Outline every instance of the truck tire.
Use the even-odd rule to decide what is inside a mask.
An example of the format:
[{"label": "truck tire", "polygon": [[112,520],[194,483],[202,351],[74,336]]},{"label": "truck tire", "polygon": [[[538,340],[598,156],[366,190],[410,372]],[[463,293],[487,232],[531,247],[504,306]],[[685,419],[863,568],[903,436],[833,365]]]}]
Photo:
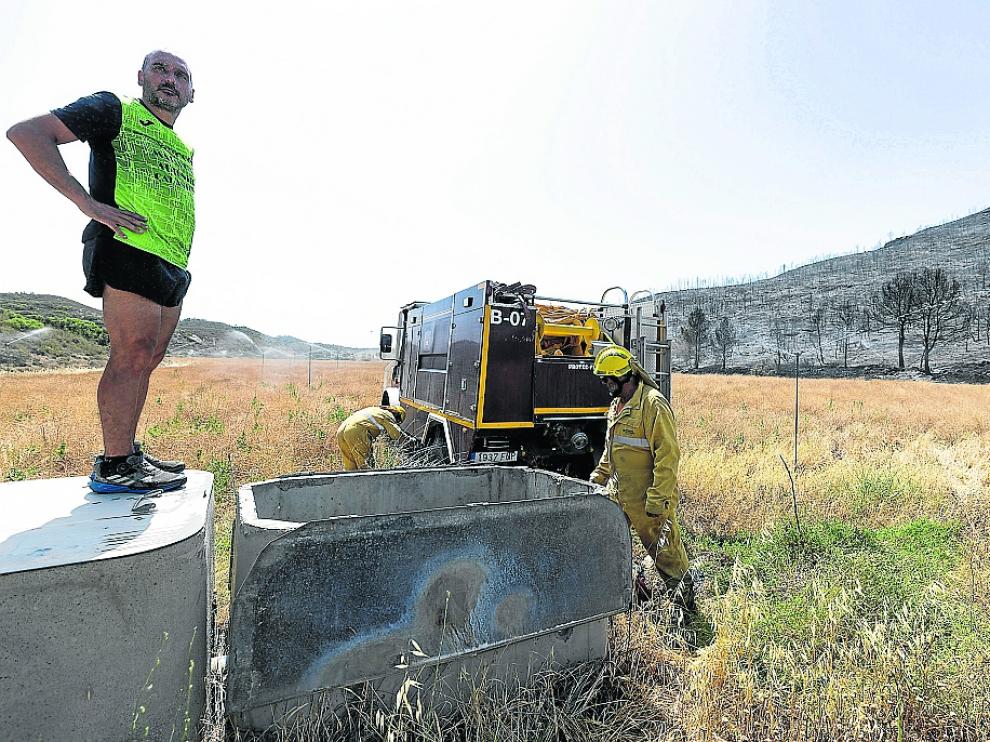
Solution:
[{"label": "truck tire", "polygon": [[570,457],[562,472],[567,476],[583,480],[587,480],[597,464],[598,459],[590,452],[579,456]]},{"label": "truck tire", "polygon": [[434,424],[430,428],[425,440],[426,460],[429,465],[438,466],[445,466],[451,464],[448,454],[446,440],[443,429],[440,425]]}]

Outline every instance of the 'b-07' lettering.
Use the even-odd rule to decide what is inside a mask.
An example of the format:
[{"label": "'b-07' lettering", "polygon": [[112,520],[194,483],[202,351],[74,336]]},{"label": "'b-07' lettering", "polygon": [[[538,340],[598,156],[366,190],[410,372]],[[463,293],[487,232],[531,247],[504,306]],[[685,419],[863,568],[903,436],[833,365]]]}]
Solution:
[{"label": "'b-07' lettering", "polygon": [[507,313],[500,309],[492,307],[491,312],[491,325],[497,325],[506,322],[513,327],[526,326],[526,313],[515,310],[512,310]]}]

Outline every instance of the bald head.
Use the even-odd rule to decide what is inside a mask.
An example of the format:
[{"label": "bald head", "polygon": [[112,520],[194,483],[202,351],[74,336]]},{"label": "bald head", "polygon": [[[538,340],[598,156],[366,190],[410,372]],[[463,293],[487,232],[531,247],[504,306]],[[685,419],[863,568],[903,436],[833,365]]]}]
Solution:
[{"label": "bald head", "polygon": [[142,88],[142,100],[171,125],[184,107],[193,101],[194,94],[191,73],[185,61],[172,53],[162,50],[156,50],[147,54],[138,73],[138,83]]},{"label": "bald head", "polygon": [[148,66],[152,61],[160,59],[168,61],[182,66],[188,72],[189,68],[186,62],[181,58],[165,50],[155,50],[150,52],[145,56],[141,66],[142,71],[147,70]]}]

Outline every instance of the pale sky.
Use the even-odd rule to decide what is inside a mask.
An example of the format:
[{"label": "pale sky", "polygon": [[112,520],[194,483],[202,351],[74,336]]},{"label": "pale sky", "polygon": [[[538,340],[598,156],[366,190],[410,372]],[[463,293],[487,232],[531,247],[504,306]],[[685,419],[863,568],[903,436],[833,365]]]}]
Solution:
[{"label": "pale sky", "polygon": [[[137,96],[136,72],[146,51],[160,47],[184,57],[193,72],[197,100],[179,118],[175,131],[196,149],[197,229],[190,266],[194,278],[183,314],[324,342],[371,346],[404,302],[439,298],[487,278],[534,283],[542,294],[596,299],[607,286],[660,290],[685,279],[768,272],[824,254],[846,252],[987,207],[990,154],[990,4],[911,2],[465,2],[283,2],[254,6],[203,2],[137,3],[3,0],[0,16],[0,126],[13,124],[101,89]],[[31,171],[12,145],[0,141],[1,290],[52,293],[98,306],[82,289],[80,234],[86,218]],[[88,146],[78,143],[61,148],[71,170],[85,184]]]}]

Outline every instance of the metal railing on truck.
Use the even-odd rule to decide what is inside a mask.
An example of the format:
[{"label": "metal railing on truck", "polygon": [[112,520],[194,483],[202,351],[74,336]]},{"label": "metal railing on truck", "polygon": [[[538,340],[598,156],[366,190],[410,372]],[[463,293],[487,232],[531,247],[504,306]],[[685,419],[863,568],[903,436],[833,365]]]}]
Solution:
[{"label": "metal railing on truck", "polygon": [[[619,286],[613,286],[604,291],[599,302],[558,297],[534,296],[535,301],[556,302],[594,307],[604,333],[609,340],[629,349],[643,368],[656,382],[667,399],[671,399],[671,344],[667,334],[665,303],[652,290],[637,291],[630,297],[627,291]],[[607,302],[606,298],[612,291],[621,291],[623,299],[622,303]]]}]

